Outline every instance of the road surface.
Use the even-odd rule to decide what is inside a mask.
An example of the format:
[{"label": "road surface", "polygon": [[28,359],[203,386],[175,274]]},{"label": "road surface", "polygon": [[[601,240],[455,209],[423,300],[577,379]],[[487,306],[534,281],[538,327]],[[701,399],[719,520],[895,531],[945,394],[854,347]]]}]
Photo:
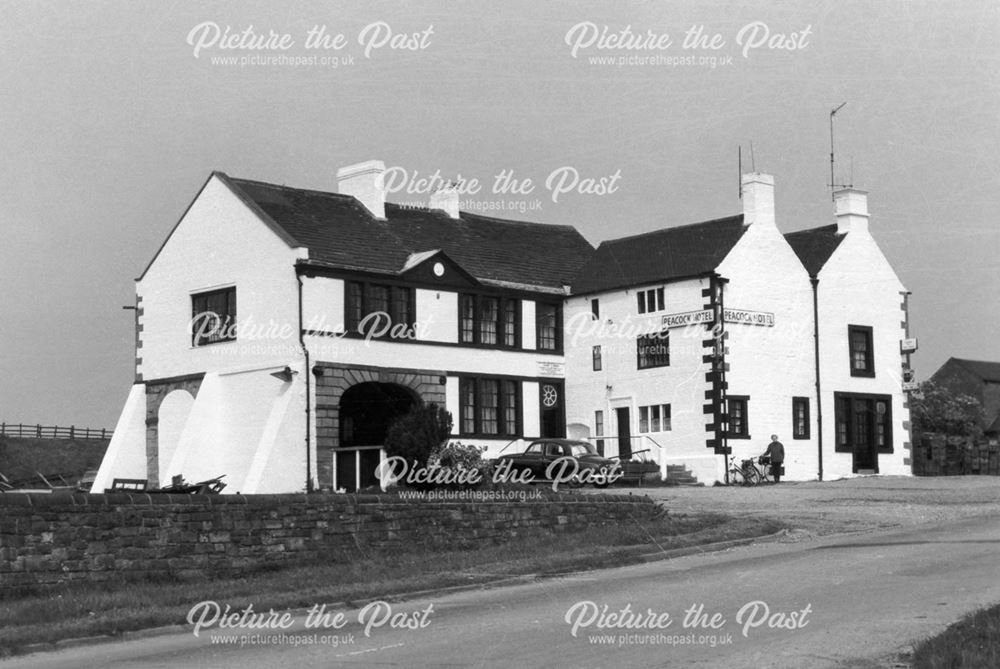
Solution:
[{"label": "road surface", "polygon": [[[719,667],[734,668],[892,667],[897,653],[907,650],[913,640],[936,633],[969,611],[1000,601],[1000,519],[984,516],[865,535],[824,537],[763,544],[597,572],[568,575],[510,587],[458,593],[394,603],[391,610],[343,610],[338,621],[331,610],[326,620],[342,627],[306,629],[300,616],[291,628],[218,629],[205,608],[205,625],[197,638],[190,632],[69,649],[0,661],[0,669],[19,667],[48,669],[192,667],[246,669],[260,667]],[[637,627],[623,630],[615,624],[624,620]],[[261,627],[264,621],[243,617]]]}]

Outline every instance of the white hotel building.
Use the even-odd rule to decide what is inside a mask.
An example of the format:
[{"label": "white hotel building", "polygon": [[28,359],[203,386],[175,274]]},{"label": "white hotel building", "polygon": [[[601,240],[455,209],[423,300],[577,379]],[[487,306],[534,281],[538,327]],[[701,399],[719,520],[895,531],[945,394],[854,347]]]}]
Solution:
[{"label": "white hotel building", "polygon": [[[901,386],[900,340],[906,336],[905,291],[868,231],[866,195],[849,189],[836,195],[836,224],[784,235],[776,227],[772,177],[745,175],[742,214],[602,243],[596,250],[572,227],[501,220],[459,211],[457,192],[436,193],[426,209],[405,208],[385,202],[381,162],[371,161],[339,170],[339,193],[316,192],[212,174],[137,282],[136,377],[96,482],[99,491],[121,477],[165,486],[177,474],[192,482],[225,474],[229,492],[257,493],[355,489],[372,486],[387,423],[417,402],[442,403],[454,417],[454,439],[487,447],[489,456],[518,449],[533,437],[589,437],[608,455],[633,455],[684,468],[704,484],[725,479],[727,462],[762,452],[773,432],[785,443],[787,478],[800,480],[910,471],[908,412]],[[359,326],[379,324],[377,313],[388,313],[395,327],[359,334]],[[201,328],[209,312],[236,327]]]}]

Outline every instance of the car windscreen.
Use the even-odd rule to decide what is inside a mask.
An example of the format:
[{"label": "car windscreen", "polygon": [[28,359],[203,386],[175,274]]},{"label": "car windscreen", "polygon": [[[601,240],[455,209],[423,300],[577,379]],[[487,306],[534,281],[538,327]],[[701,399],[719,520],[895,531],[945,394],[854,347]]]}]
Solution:
[{"label": "car windscreen", "polygon": [[587,455],[592,455],[596,453],[595,449],[591,444],[583,443],[574,443],[570,445],[571,454],[575,457],[579,457]]}]

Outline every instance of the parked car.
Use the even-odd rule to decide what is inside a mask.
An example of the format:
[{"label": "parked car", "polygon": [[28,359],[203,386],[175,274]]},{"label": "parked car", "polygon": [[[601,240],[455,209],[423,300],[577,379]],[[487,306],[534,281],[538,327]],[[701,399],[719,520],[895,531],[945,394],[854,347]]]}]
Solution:
[{"label": "parked car", "polygon": [[601,488],[606,487],[620,476],[621,472],[618,461],[604,457],[598,453],[593,445],[585,441],[549,438],[536,440],[530,443],[524,452],[502,455],[495,460],[495,466],[500,467],[507,466],[520,477],[524,471],[530,471],[533,482],[554,481],[574,486],[592,484]]}]

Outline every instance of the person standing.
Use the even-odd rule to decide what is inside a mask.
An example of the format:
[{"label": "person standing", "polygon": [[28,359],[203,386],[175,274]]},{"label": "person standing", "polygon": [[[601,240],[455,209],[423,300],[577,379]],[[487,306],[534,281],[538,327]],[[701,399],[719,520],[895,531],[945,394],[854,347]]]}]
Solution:
[{"label": "person standing", "polygon": [[779,483],[784,459],[784,449],[783,444],[779,441],[777,435],[771,435],[771,441],[762,457],[769,457],[771,465],[771,469],[775,484]]}]

